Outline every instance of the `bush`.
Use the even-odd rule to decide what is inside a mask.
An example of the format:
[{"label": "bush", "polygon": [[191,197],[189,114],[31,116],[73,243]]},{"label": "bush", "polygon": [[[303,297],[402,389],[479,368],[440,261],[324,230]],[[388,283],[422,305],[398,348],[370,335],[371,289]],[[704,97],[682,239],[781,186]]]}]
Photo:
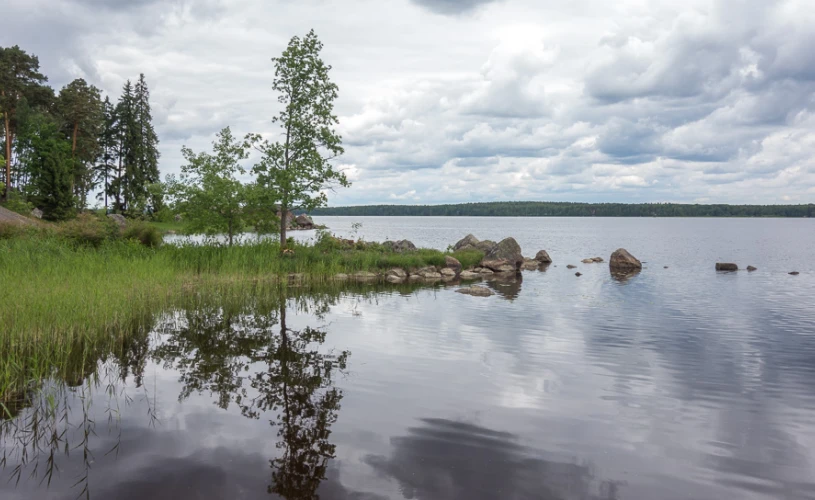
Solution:
[{"label": "bush", "polygon": [[17,224],[5,222],[0,222],[0,240],[5,239],[10,239],[15,238],[21,236],[25,232],[24,228]]},{"label": "bush", "polygon": [[65,223],[61,227],[60,232],[63,237],[76,244],[95,247],[99,247],[103,242],[115,239],[119,237],[119,229],[116,223],[112,220],[106,217],[99,217],[91,213],[81,213],[76,218]]},{"label": "bush", "polygon": [[172,211],[167,207],[163,207],[152,214],[151,219],[155,222],[160,222],[167,223],[174,222],[174,215]]},{"label": "bush", "polygon": [[156,228],[142,222],[135,221],[130,223],[123,233],[123,237],[128,240],[132,239],[137,241],[146,247],[153,248],[158,246],[162,243],[163,239],[161,232]]},{"label": "bush", "polygon": [[22,195],[15,191],[10,191],[8,194],[8,200],[4,204],[4,208],[25,216],[30,216],[31,212],[34,208],[34,205],[26,201]]}]

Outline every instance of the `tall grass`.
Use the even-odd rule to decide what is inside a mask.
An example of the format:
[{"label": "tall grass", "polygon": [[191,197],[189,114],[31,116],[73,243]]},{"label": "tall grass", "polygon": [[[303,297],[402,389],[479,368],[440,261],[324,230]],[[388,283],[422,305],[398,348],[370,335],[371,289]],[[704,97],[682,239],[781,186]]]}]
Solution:
[{"label": "tall grass", "polygon": [[[292,255],[282,255],[277,242],[267,240],[234,246],[184,244],[149,247],[133,239],[84,237],[84,227],[71,232],[45,230],[7,231],[0,240],[0,405],[25,389],[32,383],[55,373],[72,374],[86,365],[91,368],[103,353],[124,349],[137,333],[151,327],[155,313],[201,294],[233,294],[257,293],[259,288],[278,290],[286,285],[285,275],[299,272],[307,283],[326,285],[335,274],[363,271],[381,271],[394,267],[410,269],[433,265],[444,266],[445,253],[428,249],[399,255],[374,245],[361,250],[294,244]],[[475,265],[483,256],[480,252],[453,253],[465,268]]]}]

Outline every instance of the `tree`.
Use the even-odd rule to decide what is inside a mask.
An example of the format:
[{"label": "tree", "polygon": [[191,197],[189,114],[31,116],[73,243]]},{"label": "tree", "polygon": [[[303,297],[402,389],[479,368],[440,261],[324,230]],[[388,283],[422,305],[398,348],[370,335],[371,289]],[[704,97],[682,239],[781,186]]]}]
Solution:
[{"label": "tree", "polygon": [[99,153],[99,139],[104,123],[104,112],[99,89],[86,83],[84,79],[79,78],[66,85],[60,92],[57,101],[57,109],[67,129],[71,142],[71,160],[73,169],[72,188],[77,199],[83,208],[86,204],[87,193],[93,188],[94,180],[94,171],[93,164]]},{"label": "tree", "polygon": [[31,126],[37,129],[30,135],[31,151],[29,160],[31,173],[31,198],[44,212],[43,217],[49,220],[63,220],[68,218],[72,215],[75,202],[74,194],[72,188],[73,175],[70,143],[64,139],[56,123],[51,119],[43,115],[39,115],[36,123]]},{"label": "tree", "polygon": [[98,194],[99,198],[104,200],[104,205],[106,212],[108,207],[108,197],[111,192],[111,182],[114,176],[116,166],[115,162],[117,155],[117,116],[113,105],[107,96],[102,104],[103,122],[101,132],[99,136],[99,153],[95,170],[95,180],[102,184],[103,190]]},{"label": "tree", "polygon": [[283,132],[281,141],[271,143],[256,135],[250,135],[249,140],[262,154],[262,158],[253,170],[257,177],[257,185],[279,204],[281,217],[280,228],[280,238],[281,250],[286,248],[286,213],[294,207],[307,210],[326,205],[328,199],[323,191],[337,184],[346,187],[350,185],[345,175],[331,164],[331,160],[342,154],[341,138],[333,128],[339,121],[333,113],[334,101],[338,94],[338,87],[330,81],[328,74],[331,68],[319,57],[323,46],[312,29],[304,38],[293,37],[280,57],[271,59],[275,65],[275,76],[272,88],[279,93],[278,101],[284,108],[272,121],[280,126]]},{"label": "tree", "polygon": [[180,180],[169,177],[170,191],[176,200],[178,209],[183,214],[189,229],[210,234],[226,233],[232,246],[234,236],[244,229],[247,223],[248,213],[246,209],[247,192],[251,187],[243,184],[237,177],[246,173],[240,162],[248,157],[248,145],[235,141],[228,126],[220,131],[213,143],[213,154],[203,153],[196,154],[190,148],[182,147],[182,153],[188,164],[182,166]]},{"label": "tree", "polygon": [[15,135],[14,124],[15,116],[19,100],[28,95],[33,97],[42,91],[41,86],[48,78],[39,72],[39,62],[36,56],[30,55],[15,45],[9,48],[0,47],[0,112],[3,116],[3,129],[5,140],[4,156],[5,160],[5,188],[3,194],[3,199],[7,198],[9,189],[11,189],[11,169],[12,147]]},{"label": "tree", "polygon": [[109,189],[115,200],[115,211],[124,212],[127,207],[129,189],[130,169],[129,165],[135,164],[133,147],[134,141],[133,135],[136,129],[135,122],[134,97],[132,83],[128,79],[123,87],[122,92],[115,108],[116,119],[114,132],[116,139],[116,147],[117,165],[115,177],[111,182]]},{"label": "tree", "polygon": [[131,148],[134,163],[131,173],[131,178],[128,184],[130,191],[129,195],[131,204],[135,204],[136,208],[140,210],[144,208],[142,204],[147,203],[152,210],[157,210],[161,203],[161,198],[150,195],[149,185],[161,182],[158,167],[158,159],[160,155],[158,148],[158,138],[152,124],[152,115],[149,100],[149,92],[144,74],[140,74],[139,79],[135,86],[133,99],[133,115],[135,130],[131,137],[133,141]]}]

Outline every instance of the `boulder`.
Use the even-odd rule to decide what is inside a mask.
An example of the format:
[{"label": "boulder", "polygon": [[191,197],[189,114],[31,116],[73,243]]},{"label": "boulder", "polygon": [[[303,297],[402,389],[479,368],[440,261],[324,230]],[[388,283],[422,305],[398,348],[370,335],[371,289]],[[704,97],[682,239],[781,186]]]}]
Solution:
[{"label": "boulder", "polygon": [[796,276],[800,274],[798,271],[793,271],[788,273],[790,275]]},{"label": "boulder", "polygon": [[176,222],[180,222],[184,219],[183,218],[181,214],[178,214],[174,215],[174,221]]},{"label": "boulder", "polygon": [[455,292],[469,295],[481,297],[487,297],[495,294],[489,289],[485,287],[481,286],[469,286],[471,287],[459,288]]},{"label": "boulder", "polygon": [[507,261],[502,259],[490,260],[485,260],[481,261],[481,266],[493,272],[513,272],[517,270],[516,265]]},{"label": "boulder", "polygon": [[569,265],[566,266],[568,270],[569,269],[575,269],[577,266],[569,264]]},{"label": "boulder", "polygon": [[582,273],[578,272],[577,273],[576,271],[575,276],[578,277],[582,276]]},{"label": "boulder", "polygon": [[519,270],[524,260],[520,246],[514,238],[509,237],[504,239],[485,253],[484,261],[494,261],[501,260],[506,261],[509,265],[513,266],[515,270]]},{"label": "boulder", "polygon": [[455,278],[458,274],[454,269],[447,267],[443,268],[438,272],[440,273],[442,278],[447,279],[451,279]]},{"label": "boulder", "polygon": [[588,259],[583,259],[581,262],[585,264],[590,264],[594,263],[594,260],[590,258],[586,258]]},{"label": "boulder", "polygon": [[463,280],[471,280],[478,279],[482,276],[474,271],[470,271],[466,270],[460,273],[459,277]]},{"label": "boulder", "polygon": [[623,272],[642,269],[642,263],[625,249],[621,248],[612,253],[609,264],[609,266],[612,271],[621,271]]},{"label": "boulder", "polygon": [[301,227],[306,228],[310,228],[314,226],[313,219],[312,221],[311,217],[305,214],[299,214],[295,219],[296,224]]},{"label": "boulder", "polygon": [[393,247],[393,251],[399,253],[416,251],[417,247],[409,240],[399,240],[394,243]]},{"label": "boulder", "polygon": [[285,226],[287,228],[292,226],[294,221],[295,221],[295,217],[293,213],[289,211],[286,211],[285,218],[279,209],[276,214],[277,217]]},{"label": "boulder", "polygon": [[109,214],[106,216],[111,219],[118,225],[121,230],[125,229],[127,225],[127,221],[123,215],[119,214]]},{"label": "boulder", "polygon": [[716,271],[738,271],[738,267],[737,264],[733,263],[716,263],[715,267]]},{"label": "boulder", "polygon": [[349,275],[344,273],[340,273],[334,276],[334,278],[335,280],[339,281],[343,281],[348,280],[349,276]]},{"label": "boulder", "polygon": [[43,211],[38,208],[35,208],[31,211],[31,215],[39,219],[42,219],[43,215]]},{"label": "boulder", "polygon": [[497,245],[497,243],[493,241],[489,240],[485,240],[480,242],[475,245],[475,249],[476,249],[485,253],[485,254],[491,250],[491,249]]},{"label": "boulder", "polygon": [[525,259],[521,267],[521,269],[526,270],[537,270],[541,264],[539,261],[532,259]]},{"label": "boulder", "polygon": [[401,283],[405,281],[408,276],[406,271],[400,268],[394,268],[389,270],[386,274],[386,280],[391,283]]},{"label": "boulder", "polygon": [[474,272],[484,275],[488,275],[494,273],[491,269],[484,267],[478,267],[474,269]]},{"label": "boulder", "polygon": [[746,269],[747,269],[748,272],[752,272],[757,270],[757,268],[751,265],[748,265]]},{"label": "boulder", "polygon": [[534,260],[535,260],[541,263],[552,263],[552,260],[548,253],[544,250],[540,250],[536,255]]},{"label": "boulder", "polygon": [[591,259],[594,263],[603,263],[604,261],[605,260],[601,257],[595,257]]},{"label": "boulder", "polygon": [[453,250],[456,251],[472,249],[476,248],[480,241],[472,234],[469,234],[460,240],[453,246]]},{"label": "boulder", "polygon": [[354,279],[360,281],[372,281],[378,278],[378,275],[374,273],[365,271],[360,271],[353,275]]},{"label": "boulder", "polygon": [[454,271],[454,275],[458,275],[461,272],[462,268],[461,262],[453,257],[449,256],[445,256],[445,268],[450,269]]},{"label": "boulder", "polygon": [[442,276],[435,267],[431,266],[426,267],[418,269],[410,274],[411,278],[415,277],[423,279],[441,279]]}]

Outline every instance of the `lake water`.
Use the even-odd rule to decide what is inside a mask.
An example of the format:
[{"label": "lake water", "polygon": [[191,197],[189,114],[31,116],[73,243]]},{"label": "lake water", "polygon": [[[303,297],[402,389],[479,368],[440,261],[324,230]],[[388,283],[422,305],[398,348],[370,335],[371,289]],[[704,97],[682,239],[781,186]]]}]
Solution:
[{"label": "lake water", "polygon": [[[201,498],[442,499],[813,499],[815,488],[815,220],[733,219],[367,218],[317,217],[337,234],[363,236],[366,240],[410,239],[419,246],[445,248],[470,232],[483,240],[514,236],[528,256],[546,248],[555,262],[544,271],[525,271],[521,280],[487,283],[497,294],[487,299],[456,294],[456,285],[415,287],[353,286],[346,290],[219,302],[216,298],[174,311],[156,311],[152,330],[122,353],[97,362],[96,375],[81,381],[51,381],[44,393],[2,426],[3,470],[9,480],[0,481],[0,498],[197,499]],[[642,272],[627,279],[614,279],[604,264],[580,264],[581,258],[608,255],[623,246],[646,263]],[[759,267],[756,272],[718,273],[712,268],[717,260]]]}]

